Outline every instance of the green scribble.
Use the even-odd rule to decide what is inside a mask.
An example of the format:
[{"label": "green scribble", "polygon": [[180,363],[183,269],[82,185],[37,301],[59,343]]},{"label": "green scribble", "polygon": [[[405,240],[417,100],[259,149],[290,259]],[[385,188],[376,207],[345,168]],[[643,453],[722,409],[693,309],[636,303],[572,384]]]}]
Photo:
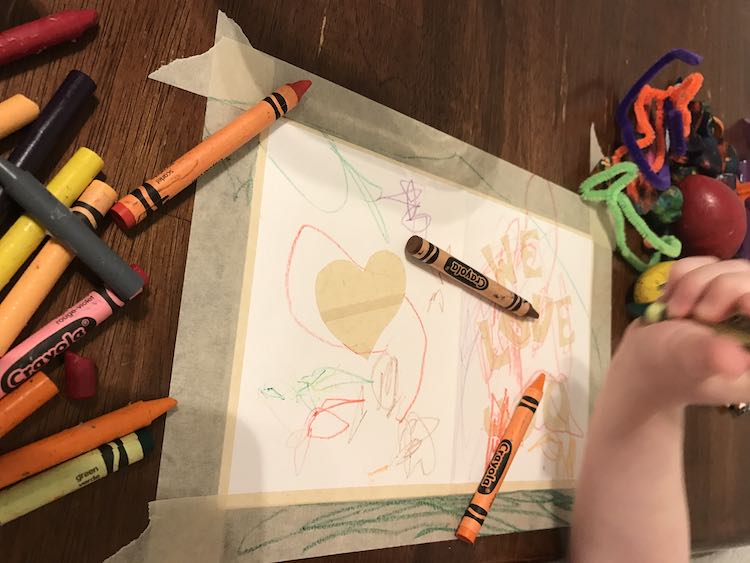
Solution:
[{"label": "green scribble", "polygon": [[[246,533],[237,549],[237,555],[251,554],[269,545],[295,538],[302,538],[301,554],[342,537],[393,535],[405,535],[404,542],[431,534],[453,532],[472,495],[450,495],[452,496],[351,503],[338,503],[311,506],[326,511],[308,520],[296,529],[283,529],[283,523],[296,507],[288,507],[274,513],[272,518],[276,518],[276,526],[269,528],[279,530],[278,536],[268,537],[257,543],[253,543],[256,529],[261,537],[268,533],[267,518]],[[514,521],[514,517],[523,516],[546,518],[551,516],[559,525],[566,525],[572,506],[572,497],[568,492],[553,490],[538,491],[524,491],[499,494],[482,529],[483,535],[524,531]]]},{"label": "green scribble", "polygon": [[293,188],[312,206],[318,210],[325,213],[335,213],[341,210],[345,206],[348,201],[349,190],[348,186],[344,193],[344,198],[340,204],[331,208],[325,208],[319,205],[309,198],[305,192],[299,187],[295,183],[279,165],[269,153],[267,158],[269,159],[276,168]]},{"label": "green scribble", "polygon": [[266,398],[271,399],[276,399],[285,400],[284,395],[274,388],[275,387],[264,387],[259,390],[262,395]]},{"label": "green scribble", "polygon": [[[245,193],[245,200],[248,205],[252,202],[252,191],[254,179],[254,173],[255,169],[254,162],[250,167],[247,178],[243,179],[232,171],[231,165],[233,161],[233,154],[218,163],[223,172],[230,181],[234,190],[232,195],[233,201],[237,201],[241,193]],[[208,137],[214,133],[204,126],[204,137]]]},{"label": "green scribble", "polygon": [[361,195],[362,199],[367,205],[380,232],[386,242],[390,241],[386,224],[382,214],[378,207],[377,202],[381,197],[383,193],[383,188],[368,179],[359,172],[341,153],[333,138],[324,134],[329,143],[330,148],[339,159],[343,170],[345,178],[347,193],[350,187],[350,180],[357,187]]},{"label": "green scribble", "polygon": [[309,374],[302,377],[295,382],[294,390],[295,398],[305,404],[308,408],[313,409],[319,404],[322,395],[331,389],[348,385],[354,385],[371,384],[373,380],[342,369],[331,367],[322,367],[314,370]]}]

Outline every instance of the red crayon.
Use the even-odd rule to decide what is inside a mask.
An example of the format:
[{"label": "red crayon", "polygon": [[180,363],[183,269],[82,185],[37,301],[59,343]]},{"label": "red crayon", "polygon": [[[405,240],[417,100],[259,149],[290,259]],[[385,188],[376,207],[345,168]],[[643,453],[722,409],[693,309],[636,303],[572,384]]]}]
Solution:
[{"label": "red crayon", "polygon": [[88,29],[95,25],[99,19],[96,10],[76,10],[60,12],[0,32],[0,65],[15,61],[28,55],[38,53],[52,46],[77,39]]}]

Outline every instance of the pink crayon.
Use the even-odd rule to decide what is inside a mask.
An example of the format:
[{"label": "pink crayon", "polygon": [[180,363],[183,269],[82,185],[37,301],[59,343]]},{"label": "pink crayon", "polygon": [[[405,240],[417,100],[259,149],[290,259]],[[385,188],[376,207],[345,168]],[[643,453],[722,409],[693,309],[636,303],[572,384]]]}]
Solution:
[{"label": "pink crayon", "polygon": [[[35,373],[41,370],[55,358],[63,355],[68,348],[85,337],[93,329],[126,304],[112,292],[104,287],[93,291],[63,314],[40,329],[5,354],[0,360],[0,398],[11,392]],[[144,281],[144,288],[148,283],[148,277],[140,267],[132,265],[133,270],[137,272]]]}]

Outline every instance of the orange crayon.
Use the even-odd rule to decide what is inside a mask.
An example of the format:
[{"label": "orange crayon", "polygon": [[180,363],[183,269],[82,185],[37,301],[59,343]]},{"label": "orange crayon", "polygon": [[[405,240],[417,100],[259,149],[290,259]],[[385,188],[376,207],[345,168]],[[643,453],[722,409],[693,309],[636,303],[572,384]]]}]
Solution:
[{"label": "orange crayon", "polygon": [[117,225],[123,230],[127,230],[139,223],[147,216],[162,208],[165,203],[186,188],[202,174],[218,162],[225,158],[255,137],[279,118],[295,108],[311,84],[310,80],[301,80],[281,87],[179,158],[166,169],[131,192],[116,203],[110,212]]},{"label": "orange crayon", "polygon": [[414,234],[407,242],[405,249],[409,255],[439,272],[445,274],[462,285],[472,290],[489,301],[518,316],[536,319],[540,316],[528,301],[471,267],[465,264],[430,242]]},{"label": "orange crayon", "polygon": [[58,393],[58,388],[43,372],[37,372],[12,393],[0,399],[0,438],[6,434],[34,412]]},{"label": "orange crayon", "polygon": [[[13,343],[74,258],[74,254],[61,243],[54,239],[50,239],[39,252],[5,298],[0,304],[0,357],[9,350]],[[107,184],[98,180],[94,180],[71,207],[72,211],[86,224],[95,230],[103,221],[105,215],[117,198],[117,193]]]},{"label": "orange crayon", "polygon": [[0,488],[5,487],[120,437],[151,424],[154,419],[176,406],[177,402],[170,397],[154,400],[136,402],[114,411],[0,456]]},{"label": "orange crayon", "polygon": [[542,398],[545,379],[545,373],[540,373],[525,391],[511,419],[480,483],[467,508],[455,533],[456,537],[466,542],[473,544],[489,511],[494,500],[526,433],[535,412]]}]

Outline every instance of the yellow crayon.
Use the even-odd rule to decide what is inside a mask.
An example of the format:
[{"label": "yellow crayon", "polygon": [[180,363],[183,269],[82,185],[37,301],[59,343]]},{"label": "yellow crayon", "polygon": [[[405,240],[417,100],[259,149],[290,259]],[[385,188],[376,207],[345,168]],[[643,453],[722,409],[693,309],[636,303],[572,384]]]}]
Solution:
[{"label": "yellow crayon", "polygon": [[[74,254],[56,239],[50,239],[42,248],[0,304],[0,356],[4,355],[8,350],[74,258]],[[80,216],[83,222],[95,229],[100,225],[109,209],[118,197],[116,191],[105,183],[95,179],[72,206],[72,211]]]},{"label": "yellow crayon", "polygon": [[[0,290],[5,287],[10,280],[44,239],[45,229],[34,219],[27,215],[23,215],[15,222],[0,240]],[[55,176],[49,183],[47,187],[48,191],[65,205],[69,207],[103,168],[103,160],[94,152],[86,148],[80,148]]]}]

